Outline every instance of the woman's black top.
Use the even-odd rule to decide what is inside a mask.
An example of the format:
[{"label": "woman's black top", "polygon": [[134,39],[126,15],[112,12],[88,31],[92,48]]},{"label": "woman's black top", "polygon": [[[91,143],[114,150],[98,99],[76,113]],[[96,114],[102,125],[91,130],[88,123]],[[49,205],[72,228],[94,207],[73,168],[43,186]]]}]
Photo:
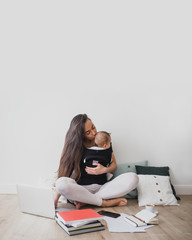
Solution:
[{"label": "woman's black top", "polygon": [[92,164],[95,163],[99,163],[104,166],[106,167],[110,165],[112,156],[112,145],[110,148],[106,149],[99,150],[91,149],[87,149],[85,150],[81,160],[80,163],[81,176],[77,183],[81,185],[100,184],[102,185],[103,184],[107,182],[107,178],[106,173],[97,175],[93,175],[86,173],[85,168],[87,167],[85,166],[92,167],[97,167]]}]

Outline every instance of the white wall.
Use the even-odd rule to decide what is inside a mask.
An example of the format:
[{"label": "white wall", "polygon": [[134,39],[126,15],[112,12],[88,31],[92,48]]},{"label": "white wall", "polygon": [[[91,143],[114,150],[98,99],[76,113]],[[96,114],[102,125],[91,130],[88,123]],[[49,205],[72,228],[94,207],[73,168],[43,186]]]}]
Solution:
[{"label": "white wall", "polygon": [[169,166],[172,180],[179,193],[192,194],[192,146],[192,75],[191,68],[192,64],[191,5],[190,1],[162,1],[158,3],[144,1],[132,3],[125,1],[84,1],[52,2],[30,1],[13,1],[12,3],[0,2],[0,26],[1,30],[0,47],[0,147],[0,193],[15,193],[15,183],[25,183],[36,184],[46,180],[52,180],[57,170],[66,132],[72,117],[79,113],[87,113],[96,125],[98,130],[106,130],[112,132],[113,148],[118,162],[134,162],[148,159],[150,165],[159,166]]}]

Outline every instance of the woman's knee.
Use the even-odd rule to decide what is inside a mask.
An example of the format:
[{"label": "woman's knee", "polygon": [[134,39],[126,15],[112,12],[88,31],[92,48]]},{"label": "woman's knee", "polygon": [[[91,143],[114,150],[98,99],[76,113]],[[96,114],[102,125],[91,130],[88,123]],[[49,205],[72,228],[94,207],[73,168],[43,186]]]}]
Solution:
[{"label": "woman's knee", "polygon": [[129,173],[125,173],[118,176],[120,177],[121,176],[124,182],[129,183],[131,185],[132,185],[133,188],[136,188],[138,184],[139,180],[138,175],[136,173],[132,172],[127,172]]},{"label": "woman's knee", "polygon": [[133,172],[130,173],[132,178],[132,182],[134,186],[134,188],[136,188],[139,182],[139,179],[137,174]]},{"label": "woman's knee", "polygon": [[75,180],[72,179],[67,177],[59,177],[61,178],[57,179],[56,184],[56,189],[59,194],[63,195],[67,194],[70,190],[71,188],[70,184],[73,183],[75,183]]}]

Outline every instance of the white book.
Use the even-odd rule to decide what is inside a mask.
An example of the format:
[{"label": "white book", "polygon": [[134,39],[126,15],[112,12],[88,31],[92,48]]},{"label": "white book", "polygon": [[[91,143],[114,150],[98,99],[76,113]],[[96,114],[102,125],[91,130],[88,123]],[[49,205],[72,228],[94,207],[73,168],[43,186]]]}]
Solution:
[{"label": "white book", "polygon": [[145,209],[141,210],[143,211],[138,212],[135,216],[143,221],[147,223],[149,223],[149,222],[152,218],[156,217],[157,214],[155,213],[153,213]]},{"label": "white book", "polygon": [[158,219],[155,219],[156,214],[151,212],[144,209],[145,210],[143,210],[139,212],[135,215],[128,216],[130,215],[125,216],[124,220],[129,223],[133,226],[136,227],[140,227],[145,226],[149,224],[158,224]]}]

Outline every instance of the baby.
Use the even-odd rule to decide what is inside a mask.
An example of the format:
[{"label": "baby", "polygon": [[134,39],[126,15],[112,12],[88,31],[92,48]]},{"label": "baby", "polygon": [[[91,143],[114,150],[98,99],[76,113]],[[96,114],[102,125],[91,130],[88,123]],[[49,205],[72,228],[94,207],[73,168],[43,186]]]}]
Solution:
[{"label": "baby", "polygon": [[[103,165],[103,166],[107,166],[110,165],[111,161],[112,150],[111,143],[111,137],[109,133],[104,131],[100,131],[99,133],[98,131],[95,137],[95,144],[97,145],[96,147],[92,147],[87,150],[91,150],[88,154],[89,156],[94,155],[95,160],[94,161],[93,159],[91,164],[95,163],[99,163]],[[109,173],[107,173],[106,175],[108,182],[113,176],[113,174]],[[105,150],[106,151],[101,151],[101,150]],[[89,159],[88,157],[87,159]]]},{"label": "baby", "polygon": [[97,146],[97,147],[106,149],[109,148],[110,148],[111,144],[111,138],[109,133],[104,131],[101,131],[97,133],[95,137],[95,142]]}]

